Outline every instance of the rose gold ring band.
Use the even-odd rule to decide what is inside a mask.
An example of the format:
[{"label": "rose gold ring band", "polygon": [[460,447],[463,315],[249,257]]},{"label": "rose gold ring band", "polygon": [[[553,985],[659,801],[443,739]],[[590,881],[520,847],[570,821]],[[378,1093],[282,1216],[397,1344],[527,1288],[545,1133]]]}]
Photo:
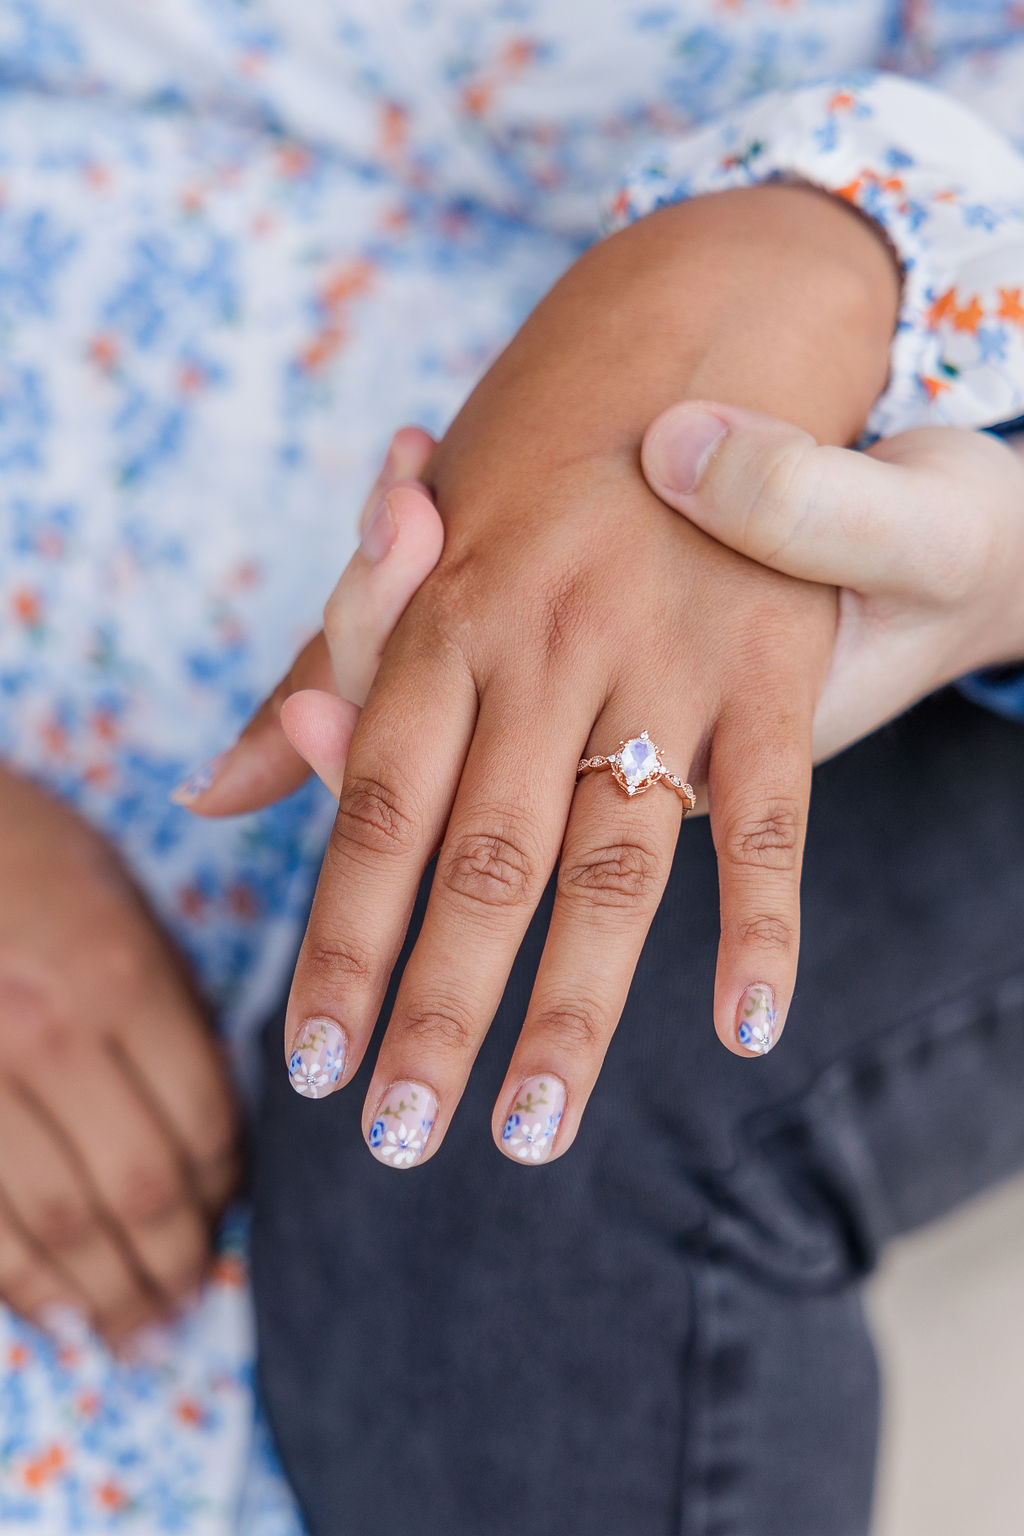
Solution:
[{"label": "rose gold ring band", "polygon": [[619,787],[631,797],[644,792],[657,782],[662,782],[674,790],[684,803],[684,816],[694,809],[696,801],[692,787],[669,770],[664,762],[660,751],[645,731],[638,736],[623,740],[615,754],[581,759],[577,771],[577,780],[592,772],[610,769]]}]

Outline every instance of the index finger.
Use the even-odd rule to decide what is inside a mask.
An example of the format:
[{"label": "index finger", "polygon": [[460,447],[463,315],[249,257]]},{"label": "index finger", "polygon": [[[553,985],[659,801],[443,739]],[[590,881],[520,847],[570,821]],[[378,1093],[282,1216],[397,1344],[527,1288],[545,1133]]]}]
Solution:
[{"label": "index finger", "polygon": [[[285,1050],[292,1087],[305,1097],[319,1098],[343,1085],[356,1069],[371,1035],[394,966],[400,952],[423,871],[441,840],[476,717],[477,692],[465,664],[450,650],[424,650],[415,632],[389,656],[391,662],[369,701],[353,737],[338,808],[296,969],[286,1015]],[[446,715],[438,719],[438,700],[447,704]]]}]

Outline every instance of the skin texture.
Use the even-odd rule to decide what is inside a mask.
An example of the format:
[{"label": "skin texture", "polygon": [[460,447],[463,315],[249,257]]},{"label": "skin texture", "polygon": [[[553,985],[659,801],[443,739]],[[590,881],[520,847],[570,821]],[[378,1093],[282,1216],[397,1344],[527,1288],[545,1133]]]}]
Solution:
[{"label": "skin texture", "polygon": [[[764,371],[733,338],[756,323],[758,343],[777,360],[771,393],[818,434],[844,441],[855,433],[883,383],[898,286],[885,249],[843,206],[795,188],[726,195],[660,213],[590,251],[552,291],[468,401],[426,470],[447,526],[444,554],[397,626],[350,746],[338,816],[293,985],[285,1041],[289,1051],[311,1018],[336,1020],[348,1038],[347,1079],[365,1049],[427,860],[440,845],[437,877],[420,939],[407,968],[366,1100],[366,1132],[391,1084],[406,1080],[430,1087],[439,1105],[427,1155],[440,1144],[528,921],[557,859],[560,889],[533,1000],[495,1114],[496,1139],[519,1083],[540,1073],[560,1077],[569,1090],[557,1151],[570,1145],[621,1008],[644,937],[667,878],[681,806],[663,787],[631,805],[602,774],[574,789],[575,761],[647,726],[676,769],[707,785],[721,871],[723,933],[714,1012],[720,1038],[737,1052],[736,1009],[748,983],[769,983],[784,1015],[796,971],[799,869],[811,763],[811,721],[835,634],[835,593],[773,575],[672,518],[641,479],[637,455],[644,426],[670,399],[712,386],[755,404],[766,388]],[[814,324],[793,325],[795,297],[815,300]],[[835,363],[835,335],[848,337],[850,357]]]},{"label": "skin texture", "polygon": [[18,897],[0,906],[0,1297],[17,1311],[36,1319],[51,1306],[73,1307],[117,1345],[140,1326],[172,1311],[202,1279],[213,1225],[234,1189],[238,1173],[237,1120],[222,1061],[184,971],[108,844],[72,812],[15,774],[0,770],[0,884]]},{"label": "skin texture", "polygon": [[809,580],[831,582],[841,589],[836,644],[815,722],[816,760],[835,752],[946,683],[977,668],[1018,661],[1024,652],[1024,443],[1009,444],[985,433],[927,427],[899,435],[860,454],[823,446],[787,423],[716,402],[707,408],[727,431],[709,455],[697,487],[679,485],[672,472],[686,433],[708,412],[701,403],[671,407],[647,431],[643,456],[646,477],[661,498],[722,543],[772,568]]},{"label": "skin texture", "polygon": [[[717,402],[709,406],[732,430],[715,452],[696,496],[666,483],[661,448],[701,405],[674,406],[649,428],[644,447],[644,467],[658,494],[724,542],[732,542],[742,552],[803,578],[841,586],[839,635],[814,721],[814,758],[829,755],[942,682],[974,666],[1024,656],[1024,605],[1022,601],[1024,468],[1017,453],[977,433],[932,429],[904,434],[864,455],[818,446],[800,429]],[[325,693],[298,695],[284,714],[292,741],[337,792],[350,732],[331,733],[330,721],[339,704]],[[366,622],[349,627],[347,614],[365,614],[364,570],[354,561],[329,608],[332,651],[350,667],[365,640]],[[427,500],[403,493],[404,516],[412,522],[432,516]]]}]

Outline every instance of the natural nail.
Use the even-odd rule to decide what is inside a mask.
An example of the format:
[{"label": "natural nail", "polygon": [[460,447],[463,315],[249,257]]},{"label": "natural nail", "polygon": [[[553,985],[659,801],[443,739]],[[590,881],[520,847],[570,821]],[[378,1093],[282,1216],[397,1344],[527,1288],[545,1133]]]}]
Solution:
[{"label": "natural nail", "polygon": [[325,1096],[333,1090],[343,1075],[347,1053],[347,1040],[344,1032],[336,1022],[328,1018],[314,1018],[306,1021],[299,1032],[289,1058],[288,1070],[291,1087],[302,1096],[314,1099]]},{"label": "natural nail", "polygon": [[185,806],[190,805],[212,787],[228,754],[221,753],[196,770],[192,771],[172,792],[170,797],[173,803]]},{"label": "natural nail", "polygon": [[523,1083],[512,1101],[502,1134],[501,1150],[511,1159],[527,1163],[542,1163],[548,1160],[553,1150],[566,1099],[565,1084],[553,1075],[533,1076]]},{"label": "natural nail", "polygon": [[757,983],[747,987],[740,1001],[737,1012],[737,1037],[740,1044],[753,1054],[766,1055],[777,1041],[780,1025],[775,1005],[774,990],[766,984]]},{"label": "natural nail", "polygon": [[667,417],[652,433],[645,450],[645,466],[651,477],[665,488],[683,496],[696,490],[715,449],[729,429],[721,419],[706,412],[681,410]]},{"label": "natural nail", "polygon": [[373,563],[377,563],[385,557],[393,546],[396,535],[395,521],[386,496],[374,511],[365,528],[359,546],[360,554]]},{"label": "natural nail", "polygon": [[383,1096],[370,1129],[368,1143],[370,1150],[378,1160],[397,1168],[414,1166],[423,1156],[437,1115],[437,1098],[430,1089],[419,1083],[403,1081],[392,1086]]}]

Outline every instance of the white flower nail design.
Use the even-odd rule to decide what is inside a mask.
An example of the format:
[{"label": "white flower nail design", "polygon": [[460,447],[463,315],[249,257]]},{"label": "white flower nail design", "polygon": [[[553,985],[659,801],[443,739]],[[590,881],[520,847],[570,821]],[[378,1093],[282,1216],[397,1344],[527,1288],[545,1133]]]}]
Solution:
[{"label": "white flower nail design", "polygon": [[437,1101],[432,1091],[420,1084],[404,1082],[393,1086],[384,1097],[369,1131],[368,1144],[371,1152],[380,1161],[395,1168],[409,1168],[421,1159],[436,1117]]},{"label": "white flower nail design", "polygon": [[343,1032],[333,1020],[325,1019],[310,1019],[301,1032],[291,1053],[288,1068],[291,1086],[300,1095],[309,1098],[319,1098],[332,1091],[343,1075],[346,1056],[346,1040]]},{"label": "white flower nail design", "polygon": [[502,1150],[513,1159],[526,1163],[543,1163],[550,1157],[564,1109],[566,1090],[560,1079],[547,1075],[534,1077],[525,1082],[514,1099],[502,1133]]}]

